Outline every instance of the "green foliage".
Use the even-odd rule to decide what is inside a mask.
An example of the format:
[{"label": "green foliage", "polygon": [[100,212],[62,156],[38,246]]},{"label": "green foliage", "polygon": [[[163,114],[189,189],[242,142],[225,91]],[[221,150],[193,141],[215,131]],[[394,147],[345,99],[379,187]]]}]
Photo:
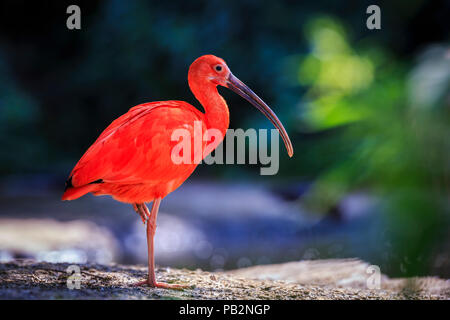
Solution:
[{"label": "green foliage", "polygon": [[[332,20],[323,18],[311,22],[309,42],[312,49],[311,54],[304,57],[299,66],[299,81],[308,86],[306,109],[302,120],[313,131],[336,129],[340,131],[339,141],[330,141],[326,138],[319,142],[324,150],[331,142],[353,147],[343,156],[337,156],[333,164],[319,176],[314,185],[304,199],[305,205],[317,212],[326,212],[336,205],[349,192],[362,189],[378,196],[378,212],[384,216],[387,240],[394,244],[390,253],[407,275],[424,272],[429,262],[426,258],[442,235],[448,207],[449,158],[449,126],[448,101],[442,98],[448,95],[450,64],[445,48],[434,49],[434,53],[423,60],[410,75],[401,63],[388,59],[379,49],[376,60],[362,50],[352,49],[339,24]],[[444,69],[440,81],[436,81],[434,63]],[[430,87],[430,81],[442,90],[434,90],[437,96],[430,96],[430,91],[421,89]],[[428,100],[427,106],[417,107],[417,101]],[[417,97],[418,93],[426,94],[427,98]]]}]

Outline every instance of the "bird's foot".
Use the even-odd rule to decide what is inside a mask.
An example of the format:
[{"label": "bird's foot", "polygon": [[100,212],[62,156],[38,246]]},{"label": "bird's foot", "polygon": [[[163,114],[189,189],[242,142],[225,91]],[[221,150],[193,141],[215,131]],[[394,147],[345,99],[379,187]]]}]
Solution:
[{"label": "bird's foot", "polygon": [[189,287],[187,285],[173,284],[166,283],[162,282],[151,281],[147,279],[148,280],[141,281],[139,282],[134,284],[133,286],[147,286],[153,288],[173,289],[174,290],[182,290]]}]

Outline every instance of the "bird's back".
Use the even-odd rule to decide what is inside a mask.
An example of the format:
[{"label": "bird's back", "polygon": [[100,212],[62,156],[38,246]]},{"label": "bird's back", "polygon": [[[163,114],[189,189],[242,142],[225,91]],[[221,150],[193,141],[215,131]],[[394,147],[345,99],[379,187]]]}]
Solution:
[{"label": "bird's back", "polygon": [[[172,136],[174,130],[180,129],[190,133],[192,159],[194,156],[194,128],[200,124],[203,132],[206,128],[204,114],[188,103],[181,101],[164,101],[143,104],[133,107],[126,113],[112,122],[100,135],[78,162],[70,174],[66,190],[62,199],[69,200],[75,199],[89,192],[96,194],[110,194],[118,200],[132,203],[150,201],[157,197],[163,197],[180,185],[192,172],[197,164],[193,162],[189,164],[176,164],[172,158],[172,150],[179,142],[174,140]],[[195,138],[199,138],[202,142],[202,149],[205,145],[201,136]]]}]

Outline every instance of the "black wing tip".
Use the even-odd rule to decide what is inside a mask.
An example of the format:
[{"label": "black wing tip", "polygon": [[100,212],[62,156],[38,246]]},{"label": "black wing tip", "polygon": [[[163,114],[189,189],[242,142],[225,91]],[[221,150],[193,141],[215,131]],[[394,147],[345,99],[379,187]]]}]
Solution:
[{"label": "black wing tip", "polygon": [[[65,183],[65,187],[64,191],[66,191],[70,188],[73,188],[74,187],[72,183],[72,175]],[[93,181],[88,184],[98,184],[103,183],[103,180],[102,179],[98,179],[98,180]]]},{"label": "black wing tip", "polygon": [[65,187],[64,191],[67,191],[68,189],[73,187],[72,181],[72,177],[68,177],[70,178],[65,182]]},{"label": "black wing tip", "polygon": [[103,183],[103,180],[102,179],[98,179],[98,180],[93,181],[88,184],[98,184]]}]

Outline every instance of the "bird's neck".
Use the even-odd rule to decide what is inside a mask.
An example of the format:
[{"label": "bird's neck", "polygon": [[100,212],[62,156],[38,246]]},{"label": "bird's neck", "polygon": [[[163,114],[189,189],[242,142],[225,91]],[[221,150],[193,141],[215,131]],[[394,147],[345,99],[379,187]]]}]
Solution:
[{"label": "bird's neck", "polygon": [[205,111],[205,118],[207,125],[208,129],[217,129],[221,132],[224,138],[229,125],[229,111],[226,102],[223,97],[219,94],[215,85],[209,83],[197,86],[196,84],[191,85],[191,89],[193,93],[196,98],[202,105]]}]

